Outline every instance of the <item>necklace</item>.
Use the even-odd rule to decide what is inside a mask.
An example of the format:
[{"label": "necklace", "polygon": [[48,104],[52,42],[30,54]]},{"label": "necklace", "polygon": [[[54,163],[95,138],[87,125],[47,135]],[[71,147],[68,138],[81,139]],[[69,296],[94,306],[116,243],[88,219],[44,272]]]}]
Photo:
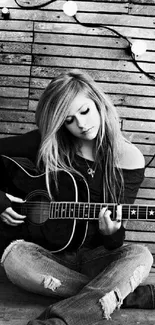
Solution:
[{"label": "necklace", "polygon": [[89,165],[87,160],[84,158],[85,161],[87,165],[88,169],[87,170],[87,174],[91,176],[93,179],[96,171],[96,167],[98,166],[94,165],[94,168],[90,167],[90,165]]}]

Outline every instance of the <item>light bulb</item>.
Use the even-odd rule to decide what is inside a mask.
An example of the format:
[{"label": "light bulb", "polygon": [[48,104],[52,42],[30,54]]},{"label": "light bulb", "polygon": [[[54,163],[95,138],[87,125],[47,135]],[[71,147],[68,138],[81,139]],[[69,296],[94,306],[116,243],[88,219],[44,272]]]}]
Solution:
[{"label": "light bulb", "polygon": [[1,10],[2,16],[4,19],[8,19],[10,14],[10,12],[8,8],[7,7],[3,7]]},{"label": "light bulb", "polygon": [[132,53],[136,55],[137,56],[144,54],[146,52],[147,48],[146,42],[142,40],[137,40],[133,42],[131,48]]},{"label": "light bulb", "polygon": [[66,15],[70,16],[74,16],[77,12],[77,4],[73,1],[67,1],[63,6],[63,10]]}]

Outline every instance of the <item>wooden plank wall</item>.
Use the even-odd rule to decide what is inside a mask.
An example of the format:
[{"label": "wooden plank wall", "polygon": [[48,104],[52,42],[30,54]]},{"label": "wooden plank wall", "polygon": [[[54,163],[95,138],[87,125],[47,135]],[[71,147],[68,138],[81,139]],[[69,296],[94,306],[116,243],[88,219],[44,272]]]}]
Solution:
[{"label": "wooden plank wall", "polygon": [[[155,152],[155,81],[151,80],[139,71],[133,63],[127,47],[127,42],[105,28],[88,28],[80,25],[71,17],[66,16],[62,10],[65,1],[56,1],[38,10],[21,9],[13,0],[0,0],[0,9],[7,6],[10,10],[10,19],[5,21],[0,14],[0,133],[0,137],[23,133],[35,128],[34,113],[39,96],[51,79],[61,71],[70,68],[78,68],[85,70],[93,76],[97,82],[101,84],[105,92],[110,95],[119,113],[121,120],[121,127],[125,136],[138,146],[145,156],[146,164]],[[77,18],[82,22],[93,23],[102,23],[114,29],[132,41],[140,39],[147,43],[147,53],[137,58],[142,69],[155,75],[155,0],[126,0],[84,1],[76,1],[78,8]],[[155,228],[154,223],[139,222],[128,222],[127,240],[147,242],[151,250],[155,252],[154,242],[155,238]],[[145,179],[138,193],[136,204],[155,204],[155,159],[145,173]],[[27,2],[23,0],[23,3],[37,4],[37,0]]]}]

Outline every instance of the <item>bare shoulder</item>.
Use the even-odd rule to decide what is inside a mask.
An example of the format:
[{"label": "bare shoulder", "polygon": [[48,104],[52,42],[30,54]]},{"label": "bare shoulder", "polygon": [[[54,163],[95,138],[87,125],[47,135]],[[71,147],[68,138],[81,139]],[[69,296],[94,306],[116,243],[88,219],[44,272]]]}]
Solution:
[{"label": "bare shoulder", "polygon": [[139,149],[133,144],[125,139],[124,138],[124,142],[122,147],[121,152],[119,156],[119,167],[126,169],[133,169],[144,168],[145,164],[144,156],[143,155]]}]

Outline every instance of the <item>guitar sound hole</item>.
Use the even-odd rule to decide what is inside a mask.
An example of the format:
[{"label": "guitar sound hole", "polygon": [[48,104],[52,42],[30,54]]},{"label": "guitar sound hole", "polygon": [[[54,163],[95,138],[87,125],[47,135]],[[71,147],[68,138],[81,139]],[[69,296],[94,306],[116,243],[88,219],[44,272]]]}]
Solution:
[{"label": "guitar sound hole", "polygon": [[39,194],[41,193],[35,194],[37,193],[31,193],[31,195],[27,198],[26,205],[26,214],[29,221],[34,224],[41,224],[45,223],[48,219],[50,214],[50,207],[49,198],[45,191],[45,195],[44,193]]}]

